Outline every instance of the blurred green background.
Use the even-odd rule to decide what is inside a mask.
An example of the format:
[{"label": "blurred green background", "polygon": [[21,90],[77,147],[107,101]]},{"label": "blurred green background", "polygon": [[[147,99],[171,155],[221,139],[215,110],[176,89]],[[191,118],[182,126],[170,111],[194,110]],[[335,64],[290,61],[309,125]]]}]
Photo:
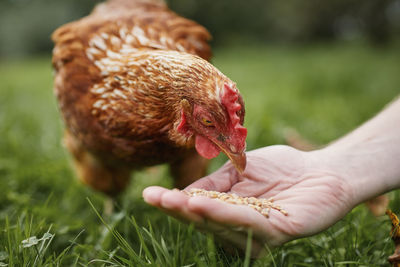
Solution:
[{"label": "blurred green background", "polygon": [[[168,0],[169,6],[175,11],[184,16],[195,20],[208,28],[214,37],[214,44],[225,45],[244,38],[263,42],[300,43],[322,40],[326,41],[362,39],[378,44],[385,44],[397,38],[400,32],[400,0],[334,0],[330,1],[308,0],[246,0]],[[50,36],[51,32],[60,25],[87,15],[98,0],[0,0],[0,57],[12,57],[25,55],[33,53],[48,53],[52,47]]]},{"label": "blurred green background", "polygon": [[[85,0],[0,0],[0,266],[242,266],[247,266],[243,258],[223,252],[210,235],[206,236],[171,219],[142,201],[141,192],[146,186],[155,184],[172,187],[172,181],[165,166],[139,172],[121,198],[119,210],[105,221],[127,241],[123,243],[103,225],[88,202],[87,197],[100,212],[105,197],[75,181],[66,152],[60,143],[63,128],[52,91],[51,44],[50,35],[58,26],[88,14],[97,1]],[[333,1],[301,0],[278,1],[274,0],[169,0],[170,7],[181,15],[194,19],[208,28],[213,35],[213,64],[237,83],[246,103],[246,126],[249,131],[247,142],[249,149],[284,143],[287,129],[294,129],[316,145],[323,145],[347,133],[378,112],[400,92],[400,0],[337,0]],[[387,264],[387,257],[393,253],[393,245],[389,237],[390,225],[386,217],[374,218],[364,206],[360,206],[331,228],[316,236],[291,242],[254,263],[254,266],[380,266]],[[391,208],[400,213],[400,192],[390,193]],[[43,239],[36,244],[24,247],[22,241],[34,236]],[[211,170],[218,168],[226,159],[222,154],[212,163]],[[131,222],[133,217],[139,226]]]}]

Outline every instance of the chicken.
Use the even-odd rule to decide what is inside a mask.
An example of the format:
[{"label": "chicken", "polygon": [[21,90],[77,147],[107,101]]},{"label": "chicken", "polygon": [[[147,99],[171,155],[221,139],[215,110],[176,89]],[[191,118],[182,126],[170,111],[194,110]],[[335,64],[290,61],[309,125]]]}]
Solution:
[{"label": "chicken", "polygon": [[77,175],[84,183],[109,195],[114,195],[122,191],[128,183],[131,171],[163,163],[169,163],[177,187],[182,188],[205,174],[208,160],[218,155],[221,151],[227,155],[239,171],[243,171],[246,164],[245,150],[247,130],[243,125],[245,112],[243,100],[235,84],[207,61],[212,56],[208,42],[210,35],[205,28],[170,11],[163,2],[152,0],[110,0],[97,6],[89,16],[62,26],[51,35],[55,45],[53,52],[53,64],[55,71],[55,92],[66,127],[64,143],[72,155]]}]

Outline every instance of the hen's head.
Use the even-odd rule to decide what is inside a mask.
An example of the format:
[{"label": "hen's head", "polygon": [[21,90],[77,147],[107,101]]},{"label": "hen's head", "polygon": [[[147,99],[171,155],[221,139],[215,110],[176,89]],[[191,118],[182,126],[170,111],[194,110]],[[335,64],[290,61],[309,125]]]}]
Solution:
[{"label": "hen's head", "polygon": [[174,103],[175,121],[174,126],[170,133],[171,138],[181,144],[192,145],[194,144],[197,151],[203,157],[210,159],[217,156],[221,151],[228,156],[239,172],[244,171],[246,164],[246,156],[245,154],[247,130],[243,125],[245,112],[243,100],[235,84],[212,65],[199,57],[183,53],[175,52],[163,58],[169,63],[167,65],[162,63],[161,69],[168,66],[163,72],[170,82],[167,86],[173,87],[167,95],[166,102]]},{"label": "hen's head", "polygon": [[[224,83],[223,88],[220,92],[220,97],[211,101],[215,103],[194,102],[190,103],[186,98],[181,101],[181,106],[180,121],[177,127],[177,131],[186,136],[193,136],[195,141],[195,147],[198,153],[202,156],[209,159],[216,157],[222,151],[229,157],[239,172],[244,171],[246,164],[246,158],[245,154],[247,130],[243,125],[244,117],[244,105],[241,97],[238,91],[233,84]],[[215,104],[219,104],[217,109]]]}]

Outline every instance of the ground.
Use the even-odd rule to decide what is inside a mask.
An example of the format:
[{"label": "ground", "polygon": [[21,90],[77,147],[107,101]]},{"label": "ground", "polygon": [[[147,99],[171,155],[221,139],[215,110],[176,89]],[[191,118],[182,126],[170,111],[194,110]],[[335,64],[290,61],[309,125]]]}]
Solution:
[{"label": "ground", "polygon": [[[120,200],[121,205],[109,219],[95,213],[102,211],[104,196],[91,190],[77,182],[70,167],[70,159],[60,141],[63,130],[52,91],[50,55],[40,57],[0,62],[0,266],[184,266],[250,266],[248,257],[224,252],[211,235],[204,235],[193,228],[180,223],[144,203],[140,193],[145,186],[156,184],[170,187],[172,183],[165,165],[140,172]],[[318,145],[324,145],[341,136],[375,114],[399,93],[400,78],[398,74],[400,58],[399,45],[384,47],[373,47],[360,43],[302,45],[297,47],[273,45],[241,45],[217,48],[213,63],[237,84],[245,99],[247,115],[245,125],[248,129],[248,150],[268,145],[284,143],[284,133],[289,128],[294,128],[303,136]],[[394,247],[389,236],[391,225],[387,217],[374,218],[362,204],[331,228],[315,236],[291,242],[252,263],[256,266],[383,266]],[[399,213],[400,192],[391,192],[391,209]],[[211,169],[217,168],[227,159],[220,155],[213,163]]]}]

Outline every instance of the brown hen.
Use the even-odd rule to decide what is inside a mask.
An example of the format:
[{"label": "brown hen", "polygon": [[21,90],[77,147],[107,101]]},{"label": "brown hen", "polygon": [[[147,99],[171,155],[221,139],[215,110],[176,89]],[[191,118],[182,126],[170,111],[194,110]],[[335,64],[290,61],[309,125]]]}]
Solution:
[{"label": "brown hen", "polygon": [[210,35],[205,28],[170,11],[163,2],[146,0],[111,0],[97,6],[89,16],[63,26],[56,30],[52,36],[55,46],[53,53],[53,65],[56,71],[55,82],[55,91],[66,126],[65,141],[66,146],[73,156],[78,177],[94,188],[112,196],[126,188],[132,170],[163,163],[169,163],[178,187],[182,187],[205,175],[208,159],[215,157],[222,151],[231,159],[240,172],[245,168],[246,158],[244,153],[247,130],[243,127],[244,113],[243,101],[234,83],[208,62],[211,54],[208,42]]}]

